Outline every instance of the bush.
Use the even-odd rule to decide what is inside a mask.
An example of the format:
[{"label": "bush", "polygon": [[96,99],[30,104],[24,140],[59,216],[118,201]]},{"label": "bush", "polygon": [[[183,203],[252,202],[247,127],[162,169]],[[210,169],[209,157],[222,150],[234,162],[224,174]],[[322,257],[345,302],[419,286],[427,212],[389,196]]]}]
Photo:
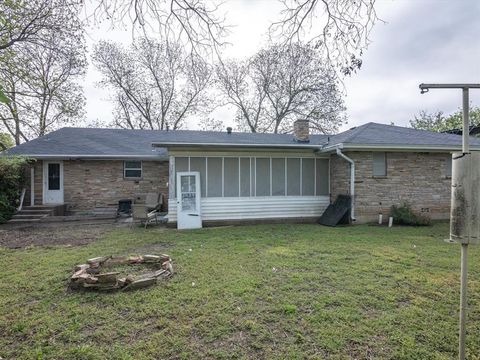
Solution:
[{"label": "bush", "polygon": [[421,226],[427,226],[431,224],[431,219],[428,217],[423,215],[417,214],[413,211],[411,207],[408,203],[405,203],[400,206],[393,205],[390,212],[390,216],[393,217],[393,222],[400,225]]},{"label": "bush", "polygon": [[24,157],[7,157],[9,156],[1,157],[0,155],[0,223],[5,222],[11,218],[19,204],[19,201],[22,189],[26,184],[27,178],[26,171],[32,161]]}]

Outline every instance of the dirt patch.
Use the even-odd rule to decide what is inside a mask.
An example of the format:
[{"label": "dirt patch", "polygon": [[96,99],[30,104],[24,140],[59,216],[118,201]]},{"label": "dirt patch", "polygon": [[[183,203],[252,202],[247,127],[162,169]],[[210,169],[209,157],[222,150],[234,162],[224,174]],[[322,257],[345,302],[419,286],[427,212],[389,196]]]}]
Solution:
[{"label": "dirt patch", "polygon": [[61,245],[69,245],[76,246],[89,244],[108,232],[122,225],[111,223],[93,223],[73,222],[71,223],[55,223],[35,224],[21,225],[5,224],[0,227],[0,246],[10,248],[21,248],[33,245],[38,246]]}]

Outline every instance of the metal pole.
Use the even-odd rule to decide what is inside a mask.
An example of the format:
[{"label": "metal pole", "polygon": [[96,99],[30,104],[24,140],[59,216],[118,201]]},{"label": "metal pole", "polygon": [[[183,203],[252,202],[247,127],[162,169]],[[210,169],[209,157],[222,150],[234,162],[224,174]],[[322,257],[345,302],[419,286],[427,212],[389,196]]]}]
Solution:
[{"label": "metal pole", "polygon": [[467,264],[468,248],[468,244],[461,244],[461,280],[460,303],[460,316],[459,339],[459,360],[465,360],[465,350],[466,328],[466,323],[467,301]]},{"label": "metal pole", "polygon": [[[467,239],[467,243],[461,243],[461,273],[460,277],[461,282],[460,293],[459,338],[459,360],[465,360],[466,325],[467,307],[467,287],[468,243],[470,239]],[[469,131],[470,127],[469,120],[469,88],[463,88],[463,120],[462,143],[462,150],[464,154],[469,152]],[[468,231],[469,236],[470,238],[470,231]]]},{"label": "metal pole", "polygon": [[469,151],[469,132],[470,128],[469,119],[469,89],[467,88],[463,88],[463,118],[462,147],[463,153],[468,153]]}]

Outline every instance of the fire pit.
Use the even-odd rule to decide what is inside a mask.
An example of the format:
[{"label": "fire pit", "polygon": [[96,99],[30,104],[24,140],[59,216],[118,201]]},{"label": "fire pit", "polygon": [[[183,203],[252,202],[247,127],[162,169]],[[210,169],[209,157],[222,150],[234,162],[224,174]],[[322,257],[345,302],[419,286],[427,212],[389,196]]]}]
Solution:
[{"label": "fire pit", "polygon": [[[120,290],[124,291],[142,288],[155,284],[159,278],[167,278],[173,276],[173,268],[170,256],[164,254],[160,255],[147,255],[131,256],[127,257],[123,256],[116,257],[112,256],[105,256],[89,259],[86,264],[82,264],[75,266],[74,272],[69,281],[69,288],[74,289],[101,290]],[[125,275],[119,271],[115,271],[115,268],[128,266],[137,267],[136,271],[140,265],[150,268],[148,272],[143,273],[136,275],[129,274]]]}]

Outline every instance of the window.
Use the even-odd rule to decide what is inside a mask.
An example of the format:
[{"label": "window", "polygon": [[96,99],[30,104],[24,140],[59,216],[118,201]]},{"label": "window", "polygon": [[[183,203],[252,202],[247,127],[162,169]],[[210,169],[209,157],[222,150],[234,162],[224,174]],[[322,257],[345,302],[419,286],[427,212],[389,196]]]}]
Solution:
[{"label": "window", "polygon": [[386,157],[386,153],[382,152],[374,152],[373,155],[373,176],[378,177],[383,177],[387,175]]},{"label": "window", "polygon": [[270,158],[256,158],[256,196],[271,196],[270,189]]},{"label": "window", "polygon": [[124,178],[141,178],[142,176],[142,162],[140,161],[125,161],[124,164]]},{"label": "window", "polygon": [[208,179],[207,188],[207,197],[223,197],[223,190],[222,186],[223,182],[222,167],[222,162],[223,162],[221,157],[207,157],[207,175]]},{"label": "window", "polygon": [[287,196],[300,196],[301,184],[301,178],[300,158],[287,158]]},{"label": "window", "polygon": [[447,178],[451,178],[452,176],[452,158],[453,157],[449,156],[446,161],[446,169],[445,174]]},{"label": "window", "polygon": [[329,159],[316,159],[316,196],[327,195],[329,194]]},{"label": "window", "polygon": [[[188,156],[186,157],[175,157],[174,168],[175,173],[189,171],[199,171],[201,180],[201,196],[210,198],[223,197],[302,196],[329,196],[329,158],[301,157],[252,157],[230,156]],[[128,170],[140,171],[140,174],[133,174],[141,177],[141,168],[133,168]]]},{"label": "window", "polygon": [[285,158],[272,158],[272,196],[285,196]]},{"label": "window", "polygon": [[235,158],[225,157],[224,160],[224,197],[239,197],[239,159]]}]

